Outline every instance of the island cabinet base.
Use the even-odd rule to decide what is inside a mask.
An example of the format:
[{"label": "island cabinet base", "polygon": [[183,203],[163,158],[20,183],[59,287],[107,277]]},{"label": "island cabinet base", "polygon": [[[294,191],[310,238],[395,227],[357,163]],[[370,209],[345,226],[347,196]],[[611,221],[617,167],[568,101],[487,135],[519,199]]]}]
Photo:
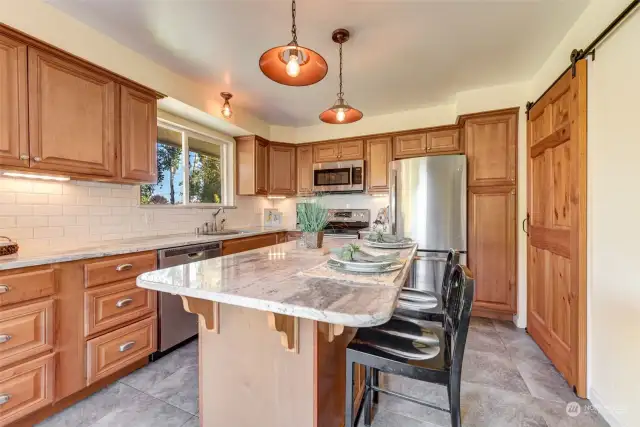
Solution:
[{"label": "island cabinet base", "polygon": [[301,318],[297,318],[298,351],[287,351],[283,346],[281,333],[270,328],[267,312],[219,303],[219,327],[217,333],[208,330],[200,319],[199,351],[200,377],[200,418],[202,427],[232,426],[241,427],[344,427],[345,371],[345,348],[355,333],[355,329],[337,327],[334,331],[325,324]]}]

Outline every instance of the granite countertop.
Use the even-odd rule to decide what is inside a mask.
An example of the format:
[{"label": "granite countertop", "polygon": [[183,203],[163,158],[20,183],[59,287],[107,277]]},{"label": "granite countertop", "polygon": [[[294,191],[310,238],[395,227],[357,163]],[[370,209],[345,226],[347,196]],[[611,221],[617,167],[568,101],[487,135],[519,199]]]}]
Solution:
[{"label": "granite countertop", "polygon": [[[302,273],[325,262],[330,255],[308,252],[298,247],[297,242],[289,242],[250,251],[159,270],[140,275],[136,281],[139,287],[244,307],[353,327],[368,327],[383,324],[391,318],[399,293],[409,274],[412,262],[407,262],[394,279],[392,284],[376,284],[348,281],[339,273],[335,272],[335,278],[311,277]],[[400,257],[411,260],[416,252],[416,246],[400,251]],[[340,246],[351,240],[326,241],[325,246]]]},{"label": "granite countertop", "polygon": [[72,261],[84,259],[154,250],[172,247],[228,240],[247,237],[256,235],[287,231],[287,227],[267,227],[259,226],[253,227],[233,228],[243,233],[232,235],[214,236],[196,235],[192,233],[174,234],[134,238],[87,245],[76,248],[61,250],[34,251],[20,252],[14,255],[0,257],[0,270],[4,270],[55,263]]}]

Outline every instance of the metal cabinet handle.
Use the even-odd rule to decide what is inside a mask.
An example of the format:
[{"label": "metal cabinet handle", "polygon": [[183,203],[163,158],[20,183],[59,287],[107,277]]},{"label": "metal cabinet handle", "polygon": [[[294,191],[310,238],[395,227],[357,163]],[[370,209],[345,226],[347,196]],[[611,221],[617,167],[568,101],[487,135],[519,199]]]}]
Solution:
[{"label": "metal cabinet handle", "polygon": [[120,352],[124,352],[133,348],[136,342],[134,341],[130,341],[120,345],[119,350]]},{"label": "metal cabinet handle", "polygon": [[12,336],[7,334],[0,334],[0,344],[6,343],[7,342],[11,340]]},{"label": "metal cabinet handle", "polygon": [[116,304],[115,304],[117,308],[121,308],[125,307],[129,305],[133,302],[133,299],[131,298],[125,298],[116,302]]},{"label": "metal cabinet handle", "polygon": [[11,395],[9,394],[0,394],[0,405],[3,405],[9,402],[11,398]]},{"label": "metal cabinet handle", "polygon": [[20,160],[27,160],[29,159],[29,155],[25,154],[21,154],[20,156]]},{"label": "metal cabinet handle", "polygon": [[31,159],[35,162],[39,162],[43,159],[40,157],[36,156]]},{"label": "metal cabinet handle", "polygon": [[187,254],[187,257],[191,259],[196,259],[202,257],[202,255],[205,253],[203,252],[195,252],[197,253],[193,253]]},{"label": "metal cabinet handle", "polygon": [[0,294],[6,293],[9,292],[10,289],[8,285],[0,285]]},{"label": "metal cabinet handle", "polygon": [[530,216],[528,212],[526,216],[523,220],[522,223],[522,228],[524,232],[528,237],[529,235],[528,228]]},{"label": "metal cabinet handle", "polygon": [[125,271],[131,270],[133,267],[133,265],[131,264],[121,264],[116,267],[116,271],[120,272]]}]

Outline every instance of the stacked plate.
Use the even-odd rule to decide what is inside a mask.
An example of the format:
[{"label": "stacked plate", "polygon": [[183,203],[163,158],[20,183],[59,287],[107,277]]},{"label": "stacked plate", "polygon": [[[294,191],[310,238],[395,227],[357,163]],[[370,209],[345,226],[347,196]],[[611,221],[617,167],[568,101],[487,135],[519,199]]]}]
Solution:
[{"label": "stacked plate", "polygon": [[414,244],[413,240],[409,238],[398,238],[397,236],[389,235],[384,235],[381,239],[375,240],[364,239],[364,245],[369,247],[383,249],[398,249],[407,248],[413,246]]},{"label": "stacked plate", "polygon": [[354,260],[348,261],[341,259],[337,254],[332,254],[327,264],[332,268],[338,271],[348,273],[354,273],[375,274],[386,273],[398,270],[403,267],[403,263],[398,260],[374,261],[362,261]]}]

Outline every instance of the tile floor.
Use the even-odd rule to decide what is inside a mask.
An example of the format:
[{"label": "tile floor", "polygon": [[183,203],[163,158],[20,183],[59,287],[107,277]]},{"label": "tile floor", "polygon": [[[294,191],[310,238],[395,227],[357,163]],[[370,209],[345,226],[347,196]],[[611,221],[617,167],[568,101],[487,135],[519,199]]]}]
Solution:
[{"label": "tile floor", "polygon": [[[468,341],[463,372],[462,398],[464,427],[605,427],[609,425],[591,407],[589,401],[577,399],[559,374],[531,338],[512,324],[481,319],[473,319]],[[198,427],[197,345],[195,341],[169,355],[135,372],[70,408],[41,423],[39,427]],[[418,405],[382,395],[373,422],[373,427],[449,427],[450,423],[448,414]],[[442,406],[447,405],[445,388],[397,377],[385,377],[382,382],[391,389],[415,396]],[[567,402],[578,402],[583,410],[574,418],[566,414]]]}]

